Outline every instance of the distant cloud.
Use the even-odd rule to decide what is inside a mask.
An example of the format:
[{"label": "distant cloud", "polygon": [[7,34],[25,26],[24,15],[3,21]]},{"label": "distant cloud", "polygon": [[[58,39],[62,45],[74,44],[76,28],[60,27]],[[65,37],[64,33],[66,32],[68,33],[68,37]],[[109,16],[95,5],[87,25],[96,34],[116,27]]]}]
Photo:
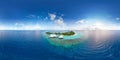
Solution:
[{"label": "distant cloud", "polygon": [[36,15],[32,14],[29,15],[25,17],[32,19],[30,18],[35,19],[41,19],[41,16]]},{"label": "distant cloud", "polygon": [[64,26],[65,24],[65,23],[62,17],[59,17],[56,21],[55,19],[55,23],[60,26]]},{"label": "distant cloud", "polygon": [[48,13],[49,16],[51,21],[55,23],[54,24],[60,27],[64,27],[65,25],[64,19],[61,17],[65,15],[62,14],[61,16],[58,16],[55,14]]},{"label": "distant cloud", "polygon": [[15,23],[15,26],[24,26],[24,24],[22,23]]},{"label": "distant cloud", "polygon": [[84,19],[80,20],[79,20],[74,23],[81,24],[87,23],[89,22]]},{"label": "distant cloud", "polygon": [[49,13],[50,20],[53,20],[51,21],[55,20],[56,16],[57,15]]},{"label": "distant cloud", "polygon": [[118,18],[117,16],[116,20],[120,20],[119,16]]},{"label": "distant cloud", "polygon": [[29,18],[36,18],[36,15],[31,14],[25,17]]},{"label": "distant cloud", "polygon": [[44,20],[48,20],[48,17],[45,17]]}]

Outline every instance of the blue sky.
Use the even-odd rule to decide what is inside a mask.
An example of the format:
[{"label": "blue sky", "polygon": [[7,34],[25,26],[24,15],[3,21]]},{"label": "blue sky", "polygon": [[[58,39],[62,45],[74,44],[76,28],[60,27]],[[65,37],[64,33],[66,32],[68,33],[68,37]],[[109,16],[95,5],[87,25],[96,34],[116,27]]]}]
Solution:
[{"label": "blue sky", "polygon": [[[118,24],[120,23],[119,19],[120,15],[120,1],[118,0],[0,0],[0,20],[1,24],[11,25],[14,24],[18,23],[27,24],[38,24],[48,26],[56,25],[60,25],[60,23],[64,25],[71,25],[73,23],[75,24],[76,22],[81,21],[83,22],[84,19],[84,22],[89,21],[97,22],[96,21],[108,22],[112,24]],[[51,20],[52,16],[51,15],[55,16],[53,20]]]}]

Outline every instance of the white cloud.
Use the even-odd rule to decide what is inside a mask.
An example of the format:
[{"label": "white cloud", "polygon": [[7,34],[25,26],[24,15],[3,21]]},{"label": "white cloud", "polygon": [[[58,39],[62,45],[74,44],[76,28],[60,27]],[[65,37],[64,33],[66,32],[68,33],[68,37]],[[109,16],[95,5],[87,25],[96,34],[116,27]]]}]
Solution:
[{"label": "white cloud", "polygon": [[15,26],[24,26],[24,24],[22,23],[15,23]]},{"label": "white cloud", "polygon": [[55,20],[56,16],[57,15],[49,13],[50,20],[53,20],[51,21]]},{"label": "white cloud", "polygon": [[60,26],[65,26],[65,25],[64,21],[62,17],[59,17],[56,21],[55,19],[55,23]]},{"label": "white cloud", "polygon": [[50,20],[53,20],[50,22],[53,22],[57,27],[61,27],[61,28],[65,27],[65,23],[63,17],[62,19],[63,13],[62,16],[58,16],[55,14],[53,14],[49,13]]},{"label": "white cloud", "polygon": [[80,24],[84,24],[89,22],[83,19],[81,20],[79,20],[75,23]]}]

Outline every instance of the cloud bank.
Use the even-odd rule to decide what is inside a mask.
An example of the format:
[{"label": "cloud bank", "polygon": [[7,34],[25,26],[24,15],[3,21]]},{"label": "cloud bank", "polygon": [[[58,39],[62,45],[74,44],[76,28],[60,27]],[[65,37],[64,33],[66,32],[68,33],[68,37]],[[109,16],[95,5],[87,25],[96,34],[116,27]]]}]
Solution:
[{"label": "cloud bank", "polygon": [[[109,21],[97,21],[97,18],[96,21],[92,20],[94,21],[87,19],[81,19],[74,22],[72,22],[72,24],[67,23],[69,22],[65,22],[65,18],[64,20],[63,16],[64,15],[60,16],[56,14],[50,13],[47,14],[49,15],[44,18],[43,18],[42,22],[40,19],[40,21],[33,24],[19,23],[17,22],[11,25],[1,25],[0,23],[0,30],[120,30],[120,24],[116,24],[112,22],[110,23],[107,22]],[[34,15],[30,15],[26,17],[30,18],[40,18],[40,16]],[[120,21],[120,18],[118,17],[113,19],[117,20],[115,21]],[[43,24],[45,25],[42,25]]]}]

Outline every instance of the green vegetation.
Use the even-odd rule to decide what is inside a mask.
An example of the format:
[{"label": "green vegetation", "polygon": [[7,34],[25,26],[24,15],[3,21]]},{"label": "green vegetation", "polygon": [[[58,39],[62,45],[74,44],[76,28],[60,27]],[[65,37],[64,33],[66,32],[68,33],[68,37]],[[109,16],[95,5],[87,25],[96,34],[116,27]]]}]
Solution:
[{"label": "green vegetation", "polygon": [[53,34],[50,32],[46,32],[46,34],[51,35],[49,34]]},{"label": "green vegetation", "polygon": [[61,35],[61,33],[59,31],[58,33],[54,33],[57,35]]},{"label": "green vegetation", "polygon": [[69,35],[67,36],[73,35],[76,33],[72,31],[68,31],[70,32],[65,32],[61,34],[64,35]]},{"label": "green vegetation", "polygon": [[46,34],[50,35],[51,34],[62,35],[70,36],[75,34],[75,32],[73,31],[69,31],[67,32],[62,32],[64,33],[56,32],[54,33],[50,32],[46,32]]}]

